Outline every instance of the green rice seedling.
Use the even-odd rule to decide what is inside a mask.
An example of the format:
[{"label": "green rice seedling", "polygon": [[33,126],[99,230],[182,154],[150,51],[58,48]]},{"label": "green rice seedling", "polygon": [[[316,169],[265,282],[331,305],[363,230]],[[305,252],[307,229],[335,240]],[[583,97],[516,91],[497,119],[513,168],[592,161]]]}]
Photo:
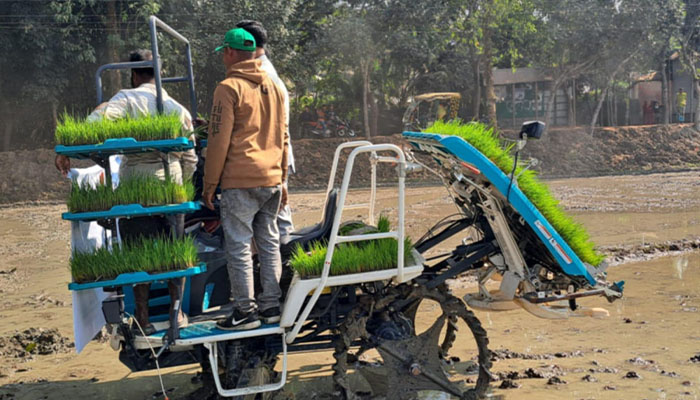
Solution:
[{"label": "green rice seedling", "polygon": [[[520,174],[517,180],[518,185],[521,190],[569,245],[581,260],[595,266],[599,265],[605,257],[595,250],[595,245],[590,239],[589,235],[583,226],[576,222],[559,207],[559,203],[550,192],[547,186],[538,179],[535,171],[527,170],[521,174],[523,167],[517,165],[515,175]],[[469,143],[488,158],[506,174],[510,174],[514,160],[510,153],[513,145],[505,147],[493,130],[479,123],[470,123],[464,124],[459,121],[444,122],[438,121],[424,131],[444,135],[451,135],[460,137]]]},{"label": "green rice seedling", "polygon": [[179,116],[174,114],[145,115],[140,118],[126,117],[115,120],[103,119],[91,122],[77,119],[64,112],[55,130],[55,139],[57,144],[64,145],[78,145],[99,144],[108,139],[123,138],[133,138],[139,141],[145,141],[177,138],[183,136],[182,124]]},{"label": "green rice seedling", "polygon": [[[394,239],[380,239],[349,243],[344,243],[336,246],[331,264],[330,275],[333,276],[396,268],[398,252],[398,241]],[[310,251],[306,253],[300,245],[294,251],[290,263],[303,279],[321,275],[327,252],[327,245],[320,242],[312,243]],[[404,255],[405,265],[413,262],[411,254],[412,242],[406,237],[404,244]],[[377,232],[388,232],[390,228],[388,217],[382,216],[378,222]]]},{"label": "green rice seedling", "polygon": [[151,273],[158,273],[184,269],[197,265],[199,261],[193,238],[188,236],[178,239],[166,236],[151,238],[141,238],[122,244],[121,248],[115,246],[111,252],[106,248],[101,248],[89,253],[74,252],[70,261],[71,273],[75,282],[82,283],[114,279],[121,274],[140,271]]},{"label": "green rice seedling", "polygon": [[72,186],[67,202],[68,209],[71,213],[75,213],[107,210],[116,205],[139,204],[147,207],[170,204],[177,204],[193,200],[195,192],[194,184],[189,181],[179,184],[169,179],[161,180],[153,176],[143,175],[133,175],[121,180],[119,186],[113,190],[105,185],[99,185],[94,188],[90,187],[81,187],[75,183]]}]

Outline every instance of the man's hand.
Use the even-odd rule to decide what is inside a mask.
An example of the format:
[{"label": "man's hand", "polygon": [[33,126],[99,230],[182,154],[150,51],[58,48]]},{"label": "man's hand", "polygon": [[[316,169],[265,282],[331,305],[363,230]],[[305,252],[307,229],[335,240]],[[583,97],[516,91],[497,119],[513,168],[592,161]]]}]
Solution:
[{"label": "man's hand", "polygon": [[214,194],[215,196],[215,190],[205,189],[202,194],[202,200],[207,208],[213,211],[215,210],[215,208],[213,204]]},{"label": "man's hand", "polygon": [[286,207],[288,203],[288,192],[287,185],[282,185],[281,205],[281,207]]},{"label": "man's hand", "polygon": [[61,172],[64,177],[67,177],[68,172],[69,172],[71,167],[70,163],[70,159],[67,156],[63,155],[57,155],[55,158],[55,165],[57,169]]},{"label": "man's hand", "polygon": [[202,200],[205,206],[212,211],[215,210],[213,202],[216,191],[218,184],[209,184],[205,183],[203,189],[202,196]]}]

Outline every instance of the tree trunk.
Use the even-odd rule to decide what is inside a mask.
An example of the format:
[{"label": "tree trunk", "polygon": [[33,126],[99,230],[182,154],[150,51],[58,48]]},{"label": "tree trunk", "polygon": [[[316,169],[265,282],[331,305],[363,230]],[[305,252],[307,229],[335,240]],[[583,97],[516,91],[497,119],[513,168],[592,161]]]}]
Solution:
[{"label": "tree trunk", "polygon": [[567,97],[568,110],[567,113],[567,122],[568,126],[575,126],[574,117],[574,108],[573,103],[575,100],[575,88],[572,86],[567,86],[565,93]]},{"label": "tree trunk", "polygon": [[475,93],[473,97],[473,119],[478,121],[480,118],[481,94],[481,86],[482,88],[481,80],[481,76],[480,69],[481,61],[476,61],[474,70],[475,80]]},{"label": "tree trunk", "polygon": [[14,119],[9,117],[6,121],[5,126],[5,131],[3,137],[3,145],[2,150],[5,151],[9,151],[12,149],[10,148],[12,141],[12,132],[14,123]]},{"label": "tree trunk", "polygon": [[369,88],[369,61],[364,61],[361,65],[363,81],[363,111],[365,136],[369,139],[371,137],[369,117],[369,112],[368,108],[369,106],[368,102]]},{"label": "tree trunk", "polygon": [[598,101],[591,120],[589,132],[592,134],[595,128],[601,108],[606,97],[607,89],[608,91],[607,86],[602,92]]},{"label": "tree trunk", "polygon": [[617,126],[619,125],[618,116],[618,104],[617,95],[613,90],[613,97],[612,95],[613,101],[613,115],[614,125],[612,126]]},{"label": "tree trunk", "polygon": [[496,131],[497,129],[496,97],[495,94],[493,78],[493,54],[492,31],[490,24],[491,16],[484,18],[482,27],[483,37],[482,39],[483,49],[482,59],[483,63],[483,75],[486,103],[486,112],[489,123]]},{"label": "tree trunk", "polygon": [[371,122],[370,126],[371,130],[371,136],[378,136],[378,129],[379,109],[378,102],[374,93],[370,91],[369,93],[371,109],[372,113],[371,114]]},{"label": "tree trunk", "polygon": [[700,80],[696,79],[694,79],[694,87],[696,96],[698,100],[695,104],[694,122],[694,126],[695,130],[700,131]]},{"label": "tree trunk", "polygon": [[496,99],[493,81],[493,69],[491,56],[485,54],[484,61],[484,81],[486,101],[486,110],[489,123],[494,129],[497,129]]},{"label": "tree trunk", "polygon": [[[630,94],[631,89],[628,89],[626,93],[625,104],[625,125],[628,126],[630,125],[630,116],[631,96],[631,92]],[[632,87],[631,83],[628,87],[630,88]]]},{"label": "tree trunk", "polygon": [[[546,126],[550,126],[552,124],[555,117],[554,113],[555,101],[555,94],[563,81],[560,77],[551,83],[549,97],[547,101],[545,112],[545,122]],[[543,97],[545,92],[543,88]]]},{"label": "tree trunk", "polygon": [[[107,51],[110,62],[117,62],[121,61],[119,55],[118,45],[119,39],[118,21],[116,7],[114,0],[106,2],[107,10],[107,31],[108,35],[107,42]],[[113,93],[119,90],[121,86],[121,74],[120,70],[108,71],[108,81],[110,93]]]},{"label": "tree trunk", "polygon": [[668,125],[670,122],[669,95],[668,80],[666,64],[666,60],[665,58],[661,65],[662,89],[663,120],[662,121],[664,125]]},{"label": "tree trunk", "polygon": [[55,130],[56,126],[57,128],[58,120],[58,105],[56,101],[52,101],[54,102],[51,102],[51,106],[53,121],[52,119],[53,124],[52,128]]},{"label": "tree trunk", "polygon": [[[639,48],[633,52],[618,65],[611,75],[608,81],[606,86],[601,94],[600,98],[598,99],[598,103],[591,119],[590,128],[590,133],[592,134],[598,119],[598,118],[602,104],[605,99],[607,92],[613,90],[614,80],[616,75],[621,72],[624,65],[636,55],[641,49]],[[612,107],[609,108],[612,110]]]}]

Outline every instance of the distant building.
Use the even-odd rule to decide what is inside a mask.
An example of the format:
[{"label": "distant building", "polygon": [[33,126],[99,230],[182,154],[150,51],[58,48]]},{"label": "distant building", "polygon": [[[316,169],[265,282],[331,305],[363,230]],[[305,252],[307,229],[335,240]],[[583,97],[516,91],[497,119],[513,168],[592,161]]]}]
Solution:
[{"label": "distant building", "polygon": [[[497,100],[496,104],[498,124],[503,127],[517,127],[526,121],[537,119],[544,120],[545,116],[545,110],[551,94],[552,78],[542,71],[534,68],[520,68],[516,69],[494,69],[493,75],[494,85]],[[568,125],[576,120],[576,107],[572,92],[576,82],[573,80],[556,91],[553,116],[549,124],[554,126]]]},{"label": "distant building", "polygon": [[[637,76],[634,80],[630,92],[630,124],[636,125],[644,123],[643,115],[645,103],[662,105],[662,77],[660,72],[657,71]],[[681,87],[687,94],[687,103],[684,117],[684,121],[688,122],[695,121],[695,110],[698,100],[694,91],[692,74],[684,68],[680,61],[679,55],[676,51],[669,59],[667,63],[667,71],[669,86],[669,99],[671,107],[671,114],[672,122],[677,122],[677,117],[675,108],[676,100],[676,94]],[[656,115],[655,123],[660,123],[663,116],[663,110],[660,110],[660,116]]]}]

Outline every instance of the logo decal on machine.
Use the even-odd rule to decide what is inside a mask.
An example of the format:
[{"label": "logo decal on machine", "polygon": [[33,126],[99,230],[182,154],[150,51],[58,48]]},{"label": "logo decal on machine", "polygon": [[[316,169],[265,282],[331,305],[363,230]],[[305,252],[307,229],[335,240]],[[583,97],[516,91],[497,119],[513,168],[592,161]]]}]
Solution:
[{"label": "logo decal on machine", "polygon": [[556,238],[551,238],[549,241],[552,246],[554,247],[557,252],[564,260],[568,265],[572,262],[571,258],[567,256],[563,249],[555,239]]},{"label": "logo decal on machine", "polygon": [[546,239],[550,239],[552,236],[550,233],[539,220],[535,220],[535,225],[545,237]]},{"label": "logo decal on machine", "polygon": [[536,220],[534,224],[538,229],[545,237],[549,242],[549,243],[555,250],[562,259],[568,264],[572,262],[571,258],[565,253],[563,249],[560,245],[552,235],[540,221]]}]

